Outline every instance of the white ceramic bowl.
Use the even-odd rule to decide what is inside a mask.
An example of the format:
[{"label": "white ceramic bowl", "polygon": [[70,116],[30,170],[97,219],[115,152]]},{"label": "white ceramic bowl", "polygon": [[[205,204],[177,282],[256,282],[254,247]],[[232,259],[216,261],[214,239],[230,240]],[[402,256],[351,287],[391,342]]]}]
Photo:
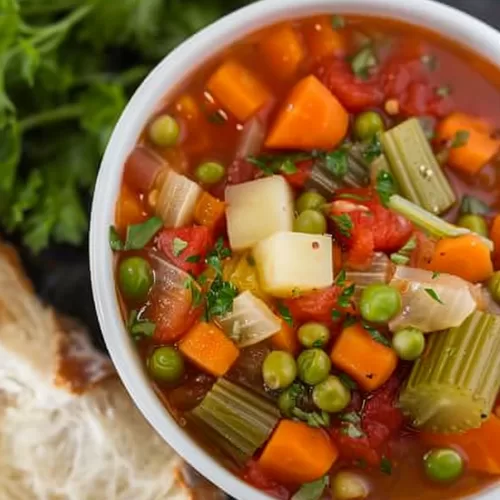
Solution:
[{"label": "white ceramic bowl", "polygon": [[[181,429],[163,406],[153,391],[136,354],[131,340],[124,327],[115,292],[112,255],[108,241],[109,226],[114,222],[115,203],[119,190],[124,162],[144,126],[161,99],[173,90],[202,64],[231,43],[258,29],[285,19],[298,18],[320,13],[361,14],[395,18],[431,29],[468,46],[500,67],[500,33],[468,15],[430,0],[262,0],[225,17],[186,41],[161,62],[144,81],[128,104],[115,129],[104,156],[96,185],[92,211],[90,237],[90,258],[93,292],[99,320],[105,340],[113,361],[124,384],[138,407],[157,432],[190,464],[219,487],[240,500],[269,500],[270,498],[235,477],[204,451]],[[474,496],[479,500],[492,500],[500,498],[500,486]]]}]

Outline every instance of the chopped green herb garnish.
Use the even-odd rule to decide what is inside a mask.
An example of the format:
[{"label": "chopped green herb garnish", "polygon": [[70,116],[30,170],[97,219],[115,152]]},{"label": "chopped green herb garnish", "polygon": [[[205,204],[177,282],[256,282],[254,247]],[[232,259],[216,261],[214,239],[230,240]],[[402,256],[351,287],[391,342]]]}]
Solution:
[{"label": "chopped green herb garnish", "polygon": [[326,475],[321,478],[315,481],[308,483],[303,484],[297,492],[292,496],[291,500],[319,500],[322,498],[324,490],[329,484],[329,477],[330,476]]},{"label": "chopped green herb garnish", "polygon": [[308,424],[309,426],[318,428],[321,427],[328,427],[330,424],[330,416],[327,412],[323,411],[319,412],[306,412],[297,407],[292,410],[292,416]]},{"label": "chopped green herb garnish", "polygon": [[207,255],[206,259],[206,263],[214,269],[218,274],[222,274],[222,261],[232,255],[232,253],[230,249],[224,245],[224,240],[221,236],[216,242],[214,247]]},{"label": "chopped green herb garnish", "polygon": [[370,164],[382,154],[382,146],[380,140],[379,134],[375,134],[369,143],[367,143],[362,154],[364,160],[369,164]]},{"label": "chopped green herb garnish", "polygon": [[186,241],[181,239],[182,238],[175,237],[173,240],[172,245],[173,254],[177,257],[187,248],[188,244]]},{"label": "chopped green herb garnish", "polygon": [[124,245],[115,227],[114,226],[110,226],[109,231],[109,240],[110,246],[113,251],[120,251],[124,249]]},{"label": "chopped green herb garnish", "polygon": [[353,424],[357,426],[360,425],[361,421],[361,416],[356,412],[352,411],[350,412],[342,413],[338,416],[341,421]]},{"label": "chopped green herb garnish", "polygon": [[341,312],[337,310],[332,310],[331,315],[333,321],[338,321],[341,317]]},{"label": "chopped green herb garnish", "polygon": [[487,204],[475,197],[468,195],[464,195],[461,201],[460,210],[460,215],[470,215],[468,214],[477,215],[488,215],[490,212],[490,208]]},{"label": "chopped green herb garnish", "polygon": [[347,315],[343,323],[343,327],[344,329],[349,327],[357,323],[357,321],[356,317],[351,315]]},{"label": "chopped green herb garnish", "polygon": [[440,303],[440,304],[444,304],[438,294],[434,289],[430,288],[424,288],[425,292],[434,300]]},{"label": "chopped green herb garnish", "polygon": [[353,283],[347,287],[344,288],[341,293],[338,299],[337,303],[340,307],[345,308],[346,308],[350,307],[353,295],[355,291],[355,284]]},{"label": "chopped green herb garnish", "polygon": [[192,255],[186,258],[186,262],[193,263],[197,263],[201,260],[201,256],[199,255]]},{"label": "chopped green herb garnish", "polygon": [[450,95],[452,91],[450,86],[448,85],[442,85],[437,88],[435,92],[437,96],[442,97],[446,97]]},{"label": "chopped green herb garnish", "polygon": [[154,322],[148,320],[140,319],[138,310],[131,310],[127,323],[127,328],[129,332],[135,341],[139,340],[144,337],[149,337],[153,336],[156,326]]},{"label": "chopped green herb garnish", "polygon": [[368,79],[370,75],[370,71],[377,66],[377,60],[371,43],[363,48],[352,58],[351,63],[351,67],[352,71],[357,78],[364,80]]},{"label": "chopped green herb garnish", "polygon": [[381,472],[385,473],[383,474],[391,475],[392,473],[392,464],[390,460],[387,457],[383,456],[381,460],[380,467]]},{"label": "chopped green herb garnish", "polygon": [[346,24],[345,19],[345,18],[339,15],[334,15],[332,18],[332,26],[334,30],[339,30],[344,28]]},{"label": "chopped green herb garnish", "polygon": [[377,175],[376,180],[376,190],[383,205],[387,207],[389,200],[392,195],[397,193],[396,183],[391,173],[385,170],[380,170]]},{"label": "chopped green herb garnish", "polygon": [[349,215],[345,213],[339,215],[332,215],[331,218],[335,224],[339,232],[344,236],[349,238],[351,235],[351,230],[353,226],[352,221]]},{"label": "chopped green herb garnish", "polygon": [[188,277],[184,284],[184,289],[190,290],[191,294],[192,306],[196,308],[202,303],[203,299],[203,295],[200,289],[197,285],[193,277]]},{"label": "chopped green herb garnish", "polygon": [[440,274],[439,272],[433,272],[432,274],[432,278],[430,279],[434,279],[432,280],[439,278]]},{"label": "chopped green herb garnish", "polygon": [[347,174],[348,170],[348,161],[347,152],[344,150],[341,149],[325,154],[325,168],[330,172],[337,178],[343,178]]},{"label": "chopped green herb garnish", "polygon": [[342,287],[345,285],[346,277],[346,273],[345,269],[341,269],[341,270],[338,274],[335,280],[335,284],[340,287]]},{"label": "chopped green herb garnish", "polygon": [[[252,267],[256,265],[256,263],[254,257],[251,255],[247,255],[246,258],[247,264]],[[292,296],[293,294],[293,289],[292,291]]]},{"label": "chopped green herb garnish", "polygon": [[351,423],[348,423],[348,424],[342,427],[341,432],[342,434],[354,439],[357,439],[365,437],[365,433],[355,425]]},{"label": "chopped green herb garnish", "polygon": [[348,375],[345,373],[341,373],[337,376],[342,382],[345,386],[352,390],[356,390],[358,387],[357,383]]},{"label": "chopped green herb garnish", "polygon": [[469,140],[470,132],[466,130],[458,130],[455,135],[451,142],[450,147],[453,148],[459,148],[465,146]]},{"label": "chopped green herb garnish", "polygon": [[211,113],[207,116],[208,121],[213,124],[221,125],[226,123],[228,120],[228,118],[222,110],[216,110],[215,112]]},{"label": "chopped green herb garnish", "polygon": [[421,56],[421,62],[426,66],[429,71],[434,71],[437,69],[438,65],[438,59],[435,55],[429,54],[425,54]]},{"label": "chopped green herb garnish", "polygon": [[296,153],[298,154],[272,155],[265,154],[257,157],[253,156],[246,157],[246,160],[250,163],[256,166],[266,175],[272,175],[281,173],[288,174],[292,174],[298,171],[296,164],[298,162],[306,160],[310,160],[314,158],[313,154],[303,153]]},{"label": "chopped green herb garnish", "polygon": [[238,295],[238,291],[234,285],[230,282],[224,281],[220,275],[217,275],[206,295],[206,309],[205,314],[208,320],[214,317],[223,316],[232,311],[234,298]]},{"label": "chopped green herb garnish", "polygon": [[391,254],[390,259],[394,264],[398,265],[405,266],[410,262],[410,258],[408,256],[400,254],[401,253],[395,253]]},{"label": "chopped green herb garnish", "polygon": [[289,308],[285,306],[282,302],[279,302],[277,306],[279,314],[288,325],[293,326],[293,319],[291,314]]},{"label": "chopped green herb garnish", "polygon": [[383,335],[375,328],[365,322],[363,322],[363,327],[370,335],[372,339],[379,343],[388,347],[392,346],[391,345],[391,344],[387,338]]},{"label": "chopped green herb garnish", "polygon": [[163,226],[163,222],[161,218],[157,217],[153,217],[142,223],[128,226],[127,230],[125,243],[123,247],[124,250],[138,250],[144,248]]}]

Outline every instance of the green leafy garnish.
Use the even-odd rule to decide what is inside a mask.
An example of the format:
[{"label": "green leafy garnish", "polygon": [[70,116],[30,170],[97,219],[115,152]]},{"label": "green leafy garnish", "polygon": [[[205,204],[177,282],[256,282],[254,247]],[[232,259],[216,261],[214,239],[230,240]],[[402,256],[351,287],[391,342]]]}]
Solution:
[{"label": "green leafy garnish", "polygon": [[115,227],[114,226],[110,226],[109,231],[109,238],[110,246],[113,251],[120,251],[124,249],[124,245]]},{"label": "green leafy garnish", "polygon": [[361,424],[361,416],[356,412],[352,411],[350,412],[342,413],[339,415],[339,419],[344,422],[350,423],[355,425],[358,426]]},{"label": "green leafy garnish", "polygon": [[410,260],[411,259],[407,256],[399,253],[394,253],[390,255],[390,259],[393,263],[397,265],[404,266],[408,264]]},{"label": "green leafy garnish", "polygon": [[370,164],[379,157],[382,153],[382,146],[380,140],[379,134],[376,134],[371,140],[371,141],[366,144],[362,153],[363,159],[369,164]]},{"label": "green leafy garnish", "polygon": [[473,196],[469,195],[464,195],[461,201],[460,210],[460,215],[470,215],[468,214],[477,215],[488,215],[490,212],[490,207],[485,203],[479,199]]},{"label": "green leafy garnish", "polygon": [[452,140],[450,144],[451,149],[452,148],[459,148],[465,146],[469,140],[470,132],[466,130],[458,130]]},{"label": "green leafy garnish", "polygon": [[339,15],[334,15],[332,18],[332,26],[334,30],[339,30],[344,28],[346,24],[345,19],[345,18]]},{"label": "green leafy garnish", "polygon": [[230,249],[224,245],[224,240],[221,236],[216,242],[214,248],[207,254],[206,259],[206,263],[213,268],[218,274],[222,274],[222,261],[229,257],[233,254]]},{"label": "green leafy garnish", "polygon": [[335,280],[335,284],[340,287],[342,287],[345,285],[346,279],[346,272],[344,268],[342,269],[341,269],[337,276]]},{"label": "green leafy garnish", "polygon": [[345,373],[339,373],[338,377],[344,385],[348,388],[352,390],[356,390],[358,387],[357,383],[348,375]]},{"label": "green leafy garnish", "polygon": [[442,97],[446,97],[451,95],[452,91],[451,87],[448,85],[442,85],[437,88],[435,92],[437,96]]},{"label": "green leafy garnish", "polygon": [[337,228],[340,233],[344,236],[349,238],[351,235],[351,230],[353,227],[352,221],[349,215],[345,213],[339,215],[334,215],[330,216]]},{"label": "green leafy garnish", "polygon": [[375,328],[365,322],[363,322],[363,327],[370,335],[372,339],[379,343],[388,347],[392,346],[391,345],[390,341]]},{"label": "green leafy garnish", "polygon": [[136,310],[131,310],[127,323],[127,328],[133,339],[137,341],[144,337],[149,337],[153,336],[156,326],[154,322],[140,318],[139,312]]},{"label": "green leafy garnish", "polygon": [[298,171],[296,164],[298,162],[311,159],[314,157],[310,154],[304,153],[299,153],[295,154],[271,155],[266,154],[255,157],[253,155],[246,158],[248,162],[256,166],[266,175],[272,175],[281,173],[286,174],[292,174]]},{"label": "green leafy garnish", "polygon": [[344,288],[341,293],[337,301],[338,306],[343,307],[341,308],[346,308],[350,307],[355,290],[355,285],[353,282],[352,284]]},{"label": "green leafy garnish", "polygon": [[357,323],[357,320],[355,316],[351,315],[347,315],[343,323],[343,327],[344,329],[348,328],[353,325]]},{"label": "green leafy garnish", "polygon": [[145,247],[163,226],[163,222],[161,218],[157,217],[153,217],[144,222],[128,226],[126,235],[126,239],[123,248],[125,250],[138,250]]},{"label": "green leafy garnish", "polygon": [[433,272],[432,275],[431,279],[434,279],[432,280],[439,278],[440,274],[439,272]]},{"label": "green leafy garnish", "polygon": [[[246,260],[248,265],[252,267],[254,267],[256,264],[256,262],[253,256],[253,255],[250,254],[246,256]],[[293,291],[292,289],[292,297],[293,295],[294,289]]]},{"label": "green leafy garnish", "polygon": [[186,258],[186,262],[193,263],[197,263],[201,260],[201,256],[199,255],[192,255]]},{"label": "green leafy garnish", "polygon": [[323,427],[329,427],[330,423],[330,416],[327,412],[323,411],[319,412],[306,412],[297,407],[292,410],[292,414],[295,418],[304,422],[308,425],[312,427],[318,428]]},{"label": "green leafy garnish", "polygon": [[291,314],[289,308],[285,306],[282,302],[278,302],[277,306],[279,314],[288,325],[293,326],[293,319]]},{"label": "green leafy garnish", "polygon": [[343,178],[347,174],[348,168],[348,161],[347,152],[344,150],[340,149],[326,154],[324,164],[325,168],[330,172],[337,178]]},{"label": "green leafy garnish", "polygon": [[361,49],[351,60],[351,67],[352,71],[357,78],[364,80],[368,79],[370,75],[370,71],[377,66],[377,59],[374,52],[372,45],[370,44]]},{"label": "green leafy garnish", "polygon": [[328,487],[329,483],[329,477],[330,476],[326,475],[321,478],[313,482],[307,483],[302,485],[298,491],[292,496],[291,500],[320,500],[326,487]]},{"label": "green leafy garnish", "polygon": [[357,439],[362,438],[366,436],[364,432],[358,427],[352,423],[348,423],[348,424],[342,427],[341,432],[342,434],[354,439]]},{"label": "green leafy garnish", "polygon": [[425,288],[424,291],[434,300],[440,303],[440,304],[444,304],[443,302],[436,291],[434,289],[430,288]]},{"label": "green leafy garnish", "polygon": [[392,195],[397,193],[397,189],[395,181],[391,173],[385,170],[380,170],[377,175],[375,187],[381,201],[384,206],[387,206],[389,200]]},{"label": "green leafy garnish", "polygon": [[336,322],[337,321],[341,318],[341,312],[337,310],[333,309],[331,313],[332,320]]},{"label": "green leafy garnish", "polygon": [[387,457],[383,456],[381,460],[380,467],[381,472],[385,473],[383,474],[391,475],[392,473],[392,464],[390,460]]},{"label": "green leafy garnish", "polygon": [[188,244],[186,241],[181,239],[182,238],[175,237],[173,240],[172,245],[173,254],[177,257],[187,248]]},{"label": "green leafy garnish", "polygon": [[218,125],[222,125],[226,123],[228,120],[228,118],[222,110],[217,110],[207,115],[207,118],[210,123]]},{"label": "green leafy garnish", "polygon": [[184,284],[184,288],[191,292],[191,296],[192,306],[196,308],[197,307],[202,304],[203,300],[203,294],[200,289],[196,283],[194,278],[188,277]]}]

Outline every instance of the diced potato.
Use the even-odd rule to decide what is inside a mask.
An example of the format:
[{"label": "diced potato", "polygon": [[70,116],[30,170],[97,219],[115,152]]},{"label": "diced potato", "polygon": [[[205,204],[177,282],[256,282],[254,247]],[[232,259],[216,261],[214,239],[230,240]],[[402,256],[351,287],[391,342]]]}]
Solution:
[{"label": "diced potato", "polygon": [[253,252],[257,267],[261,285],[264,290],[271,295],[284,298],[293,296],[297,293],[328,287],[333,283],[332,241],[331,236],[288,232],[280,232],[269,237],[256,245]]},{"label": "diced potato", "polygon": [[292,191],[285,179],[281,176],[272,176],[252,181],[227,187],[225,193],[225,198],[227,205],[226,214],[230,246],[234,251],[244,250],[252,247],[260,241],[277,232],[292,230],[294,212]]}]

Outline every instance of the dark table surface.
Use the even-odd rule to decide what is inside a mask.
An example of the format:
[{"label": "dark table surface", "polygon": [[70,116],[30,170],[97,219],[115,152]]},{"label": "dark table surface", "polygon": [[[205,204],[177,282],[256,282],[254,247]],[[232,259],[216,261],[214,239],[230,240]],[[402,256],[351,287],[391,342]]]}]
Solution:
[{"label": "dark table surface", "polygon": [[[56,247],[44,252],[36,257],[20,251],[30,276],[34,282],[37,290],[42,299],[53,305],[62,312],[79,319],[89,327],[96,345],[105,350],[95,313],[91,291],[87,252],[85,248],[80,250],[66,247]],[[444,0],[443,3],[459,8],[495,27],[500,29],[500,0]]]}]

